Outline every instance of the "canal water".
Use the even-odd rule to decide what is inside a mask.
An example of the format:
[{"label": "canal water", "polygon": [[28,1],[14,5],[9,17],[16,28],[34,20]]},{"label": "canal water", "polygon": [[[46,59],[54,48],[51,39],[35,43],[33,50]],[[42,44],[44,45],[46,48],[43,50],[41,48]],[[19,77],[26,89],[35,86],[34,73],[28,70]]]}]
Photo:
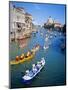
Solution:
[{"label": "canal water", "polygon": [[[61,46],[64,42],[65,44],[65,37],[61,32],[55,31],[48,31],[48,30],[43,28],[39,28],[38,31],[39,32],[33,33],[32,32],[31,38],[27,39],[26,39],[23,41],[18,41],[17,43],[13,42],[11,42],[10,47],[10,60],[11,60],[15,59],[16,55],[21,55],[22,53],[26,53],[27,51],[32,49],[35,45],[40,44],[41,47],[39,51],[37,52],[36,53],[36,54],[32,60],[16,65],[10,65],[10,78],[11,88],[15,88],[30,87],[34,87],[38,86],[36,87],[45,86],[49,86],[53,85],[51,86],[61,85],[65,85],[66,74],[65,73],[65,68],[66,60],[65,62],[66,57],[65,50],[62,51]],[[25,72],[25,71],[29,69],[29,71],[32,67],[32,64],[37,63],[37,61],[40,61],[42,57],[44,57],[46,62],[45,66],[44,67],[38,75],[34,78],[30,84],[26,85],[23,83],[22,82],[22,76],[24,76]],[[49,47],[48,49],[44,49],[44,47],[43,49],[44,45],[48,45]],[[48,37],[48,39],[46,42],[46,37]]]}]

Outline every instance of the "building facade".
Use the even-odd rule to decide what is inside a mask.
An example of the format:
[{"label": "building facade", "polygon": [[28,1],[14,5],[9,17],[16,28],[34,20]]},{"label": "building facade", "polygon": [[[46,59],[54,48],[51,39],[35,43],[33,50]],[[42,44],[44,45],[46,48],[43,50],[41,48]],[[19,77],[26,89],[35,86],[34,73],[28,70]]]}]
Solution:
[{"label": "building facade", "polygon": [[57,28],[62,28],[62,25],[60,23],[56,22],[55,24],[54,22],[54,27]]},{"label": "building facade", "polygon": [[26,13],[24,8],[18,7],[16,7],[11,4],[10,5],[10,41],[13,40],[21,39],[28,35],[28,34],[32,32],[32,16],[31,15]]},{"label": "building facade", "polygon": [[46,23],[44,23],[44,27],[47,28],[62,28],[64,26],[62,24],[58,22],[51,18],[51,16],[48,17],[50,18],[48,18]]}]

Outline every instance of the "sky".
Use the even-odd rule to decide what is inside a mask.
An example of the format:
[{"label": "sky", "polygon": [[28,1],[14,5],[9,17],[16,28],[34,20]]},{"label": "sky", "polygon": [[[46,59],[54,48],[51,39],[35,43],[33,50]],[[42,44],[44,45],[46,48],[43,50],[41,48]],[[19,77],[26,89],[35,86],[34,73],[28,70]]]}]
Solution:
[{"label": "sky", "polygon": [[50,4],[42,3],[44,4],[40,3],[35,3],[21,2],[9,2],[11,3],[17,7],[22,7],[26,10],[25,11],[32,15],[33,19],[33,23],[39,25],[43,25],[47,20],[50,15],[55,21],[56,21],[62,24],[65,24],[65,7],[67,7],[63,4]]}]

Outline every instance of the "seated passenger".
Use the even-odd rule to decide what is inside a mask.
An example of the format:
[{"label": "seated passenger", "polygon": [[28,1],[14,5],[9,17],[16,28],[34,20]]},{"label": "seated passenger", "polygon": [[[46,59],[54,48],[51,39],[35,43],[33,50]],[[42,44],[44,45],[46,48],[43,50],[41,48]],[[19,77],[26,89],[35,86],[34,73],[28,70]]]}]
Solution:
[{"label": "seated passenger", "polygon": [[37,62],[37,68],[39,69],[41,67],[41,63],[39,62]]},{"label": "seated passenger", "polygon": [[37,68],[34,68],[32,69],[34,74],[35,73],[37,72]]}]

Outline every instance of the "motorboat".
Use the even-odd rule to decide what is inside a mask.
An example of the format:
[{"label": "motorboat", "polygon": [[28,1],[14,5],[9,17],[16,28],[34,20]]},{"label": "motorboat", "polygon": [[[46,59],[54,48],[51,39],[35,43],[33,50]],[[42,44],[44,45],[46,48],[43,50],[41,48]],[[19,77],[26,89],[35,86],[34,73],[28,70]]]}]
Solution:
[{"label": "motorboat", "polygon": [[45,51],[47,49],[50,47],[48,46],[45,46],[43,47]]}]

